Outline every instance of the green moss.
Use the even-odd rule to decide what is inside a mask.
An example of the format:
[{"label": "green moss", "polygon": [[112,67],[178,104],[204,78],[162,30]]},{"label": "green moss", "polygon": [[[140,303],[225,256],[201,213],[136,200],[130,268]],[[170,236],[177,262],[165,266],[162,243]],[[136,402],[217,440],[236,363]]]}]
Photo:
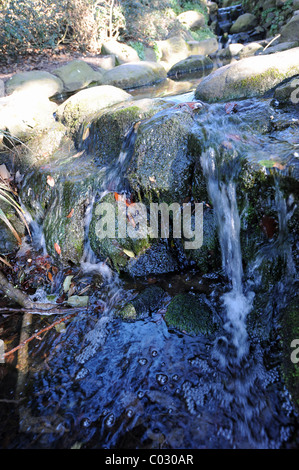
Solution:
[{"label": "green moss", "polygon": [[179,294],[173,298],[169,305],[165,316],[165,320],[168,326],[177,328],[178,330],[192,334],[208,334],[214,332],[215,325],[213,324],[212,313],[209,308],[200,296],[189,294]]}]

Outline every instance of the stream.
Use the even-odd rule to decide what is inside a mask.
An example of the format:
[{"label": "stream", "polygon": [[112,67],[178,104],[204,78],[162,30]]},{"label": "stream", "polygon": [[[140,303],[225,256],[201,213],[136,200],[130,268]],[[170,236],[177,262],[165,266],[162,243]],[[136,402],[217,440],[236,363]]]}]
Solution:
[{"label": "stream", "polygon": [[[269,153],[279,154],[282,164],[293,158],[296,133],[291,130],[278,142],[264,135],[258,141],[253,138],[255,131],[248,127],[226,153],[219,150],[226,135],[239,135],[238,123],[219,116],[220,105],[212,105],[206,115],[200,114],[198,120],[200,132],[205,129],[206,136],[200,160],[210,199],[215,211],[220,248],[222,269],[216,272],[199,273],[195,267],[183,266],[176,272],[144,278],[131,278],[117,273],[93,253],[87,238],[80,268],[80,279],[93,284],[90,309],[76,315],[60,329],[53,328],[42,339],[29,342],[27,362],[23,371],[16,369],[16,356],[1,367],[0,405],[1,439],[3,448],[180,449],[226,449],[239,448],[260,449],[297,448],[299,441],[298,415],[292,404],[280,371],[279,313],[284,309],[287,297],[295,294],[296,269],[289,242],[288,223],[292,216],[291,202],[282,194],[278,175],[275,184],[275,201],[280,233],[269,249],[258,249],[254,259],[244,267],[240,230],[242,220],[237,201],[237,182],[241,168],[240,162],[245,151],[247,158],[266,160]],[[216,333],[192,335],[168,326],[163,316],[172,296],[186,292],[199,293],[205,296],[218,326]],[[285,257],[287,268],[276,288],[276,297],[265,306],[265,312],[275,332],[264,340],[249,326],[254,299],[260,288],[259,268],[264,258],[277,251]],[[88,234],[93,204],[111,191],[130,196],[124,176],[133,154],[137,130],[133,126],[125,137],[118,160],[104,171],[104,177],[86,212],[85,229]],[[127,323],[114,315],[117,307],[126,303],[153,282],[164,289],[165,295],[157,308],[144,318]],[[193,100],[194,81],[181,88],[188,95],[176,95],[161,88],[160,95],[177,103]],[[8,338],[14,329],[21,329],[21,317],[3,316],[0,326]],[[41,227],[30,220],[36,250],[46,254]],[[30,326],[31,335],[41,328],[45,319],[35,315]],[[239,107],[263,106],[263,100],[243,101]],[[14,392],[21,380],[22,388],[18,398]],[[157,96],[157,90],[152,88],[147,96]],[[10,348],[19,342],[14,334]],[[147,91],[142,89],[138,97],[144,97]]]}]

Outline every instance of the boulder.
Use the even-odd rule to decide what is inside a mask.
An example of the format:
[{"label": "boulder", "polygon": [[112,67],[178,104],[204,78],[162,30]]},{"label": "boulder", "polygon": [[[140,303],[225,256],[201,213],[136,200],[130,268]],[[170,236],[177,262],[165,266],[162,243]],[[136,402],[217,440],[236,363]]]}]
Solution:
[{"label": "boulder", "polygon": [[57,119],[65,124],[71,133],[76,133],[78,130],[80,125],[87,117],[91,119],[96,114],[103,109],[116,103],[126,101],[131,99],[131,95],[120,89],[109,85],[103,85],[90,88],[80,91],[66,100],[66,101],[57,108],[56,113]]},{"label": "boulder", "polygon": [[233,24],[230,30],[230,34],[235,34],[252,30],[256,26],[258,22],[256,16],[250,13],[246,13],[242,15],[238,17],[238,18]]},{"label": "boulder", "polygon": [[183,25],[188,29],[192,31],[199,29],[205,26],[206,22],[205,21],[205,16],[197,11],[191,10],[182,13],[177,16],[177,18],[180,22]]},{"label": "boulder", "polygon": [[207,303],[205,302],[204,297],[196,294],[185,293],[183,294],[179,294],[172,299],[167,309],[165,316],[165,320],[168,326],[176,328],[182,332],[194,335],[202,334],[206,335],[210,334],[215,330],[215,326],[213,322],[213,315]]},{"label": "boulder", "polygon": [[71,92],[82,89],[86,87],[92,83],[95,84],[101,84],[101,81],[103,73],[100,71],[94,71],[87,63],[82,60],[74,60],[65,65],[54,70],[53,74],[60,78],[63,83],[64,87],[64,91]]},{"label": "boulder", "polygon": [[217,54],[218,57],[224,59],[226,58],[229,59],[238,55],[239,53],[243,48],[244,47],[243,44],[235,43],[233,44],[231,44],[225,48],[220,50]]},{"label": "boulder", "polygon": [[158,51],[159,59],[165,66],[168,71],[171,66],[180,61],[184,59],[190,55],[189,48],[187,43],[181,35],[173,36],[168,39],[160,41],[156,41],[157,53]]},{"label": "boulder", "polygon": [[257,53],[262,51],[263,50],[263,46],[261,44],[253,42],[246,45],[240,50],[238,54],[239,58],[244,58],[248,57],[253,56]]},{"label": "boulder", "polygon": [[189,183],[192,171],[193,159],[188,148],[190,132],[193,126],[193,118],[187,110],[173,108],[159,113],[143,123],[139,126],[138,133],[135,145],[135,151],[131,162],[127,172],[127,178],[132,188],[137,194],[141,192],[148,201],[154,200],[158,200],[162,202],[181,202],[190,194]]},{"label": "boulder", "polygon": [[196,90],[195,95],[196,99],[201,99],[208,102],[214,102],[220,100],[228,100],[262,95],[267,91],[275,86],[283,80],[292,77],[299,73],[299,48],[295,48],[290,50],[271,55],[252,57],[247,58],[232,64],[227,65],[214,71],[200,82]]},{"label": "boulder", "polygon": [[187,41],[188,48],[188,52],[189,51],[187,55],[211,55],[218,51],[218,42],[216,38],[210,38],[200,41]]},{"label": "boulder", "polygon": [[150,286],[145,289],[140,293],[132,300],[128,303],[121,309],[115,312],[115,316],[127,321],[131,321],[141,319],[146,317],[150,315],[161,306],[165,293],[161,287],[155,286]]},{"label": "boulder", "polygon": [[263,54],[274,54],[272,53],[280,52],[294,48],[299,46],[299,42],[297,41],[293,41],[291,42],[284,42],[279,44],[273,45],[275,46],[270,46],[261,53]]},{"label": "boulder", "polygon": [[44,96],[46,99],[58,93],[62,92],[63,88],[63,82],[59,78],[52,74],[45,71],[30,71],[26,72],[18,73],[14,75],[6,81],[6,94],[9,95],[15,92],[24,92],[31,93],[31,96]]},{"label": "boulder", "polygon": [[112,41],[105,42],[102,47],[102,51],[101,51],[103,55],[114,55],[116,60],[116,65],[118,65],[130,62],[138,62],[140,59],[135,49],[128,45],[119,42],[114,40],[110,40]]},{"label": "boulder", "polygon": [[299,15],[294,15],[291,19],[281,30],[281,36],[279,39],[280,42],[286,42],[299,41]]},{"label": "boulder", "polygon": [[11,95],[0,99],[0,129],[5,130],[12,136],[24,142],[37,133],[48,129],[53,126],[55,122],[54,115],[57,106],[46,97],[42,93],[39,97],[32,89],[30,93],[26,88],[26,91],[15,92]]},{"label": "boulder", "polygon": [[138,63],[133,63],[120,65],[104,73],[103,78],[103,84],[113,86],[124,89],[129,89],[136,88],[147,85],[151,85],[166,79],[167,76],[166,71],[162,65],[156,62],[147,62],[143,61]]},{"label": "boulder", "polygon": [[209,57],[201,55],[192,55],[185,59],[172,66],[167,75],[170,77],[173,76],[180,75],[197,71],[202,71],[213,68],[214,65],[213,62]]}]

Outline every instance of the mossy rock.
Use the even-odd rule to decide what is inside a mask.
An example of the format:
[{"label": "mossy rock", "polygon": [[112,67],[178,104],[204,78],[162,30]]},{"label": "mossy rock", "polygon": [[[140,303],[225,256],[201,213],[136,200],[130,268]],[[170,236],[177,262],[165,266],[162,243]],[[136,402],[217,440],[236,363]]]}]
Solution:
[{"label": "mossy rock", "polygon": [[187,58],[173,65],[167,74],[169,77],[186,74],[197,71],[204,71],[213,68],[214,65],[212,60],[208,57],[203,55],[192,55]]},{"label": "mossy rock", "polygon": [[137,320],[142,319],[150,315],[161,306],[161,303],[165,294],[164,290],[157,286],[150,286],[137,295],[133,300],[128,303],[121,309],[115,312],[115,316],[121,318],[126,321],[133,321]]},{"label": "mossy rock", "polygon": [[124,103],[115,105],[104,111],[91,121],[83,124],[78,137],[79,145],[81,149],[85,149],[94,156],[98,164],[103,165],[109,164],[118,158],[125,136],[133,124],[139,122],[152,116],[165,108],[172,106],[169,102],[162,100],[143,99],[132,102]]},{"label": "mossy rock", "polygon": [[183,294],[179,294],[173,298],[168,307],[165,316],[165,321],[169,327],[173,327],[183,332],[195,335],[202,334],[206,335],[213,333],[215,326],[213,322],[213,316],[210,309],[201,296],[187,293]]},{"label": "mossy rock", "polygon": [[71,92],[79,90],[84,88],[91,84],[101,85],[102,81],[103,71],[98,70],[96,71],[91,67],[83,60],[74,60],[65,65],[58,68],[53,71],[53,74],[60,78],[63,83],[64,87],[64,92]]},{"label": "mossy rock", "polygon": [[127,172],[127,177],[131,186],[136,193],[141,195],[142,199],[149,202],[154,202],[158,201],[167,203],[171,203],[175,202],[180,203],[190,194],[190,190],[193,162],[192,152],[189,148],[189,138],[193,124],[193,119],[189,112],[174,109],[169,111],[167,110],[159,113],[140,125],[135,145],[135,151]]},{"label": "mossy rock", "polygon": [[[128,226],[126,226],[126,237],[119,237],[118,216],[118,203],[115,199],[114,193],[109,193],[99,201],[95,203],[89,233],[89,239],[93,250],[99,257],[104,258],[108,257],[113,267],[118,271],[123,271],[131,258],[137,257],[140,253],[149,248],[150,244],[150,241],[147,235],[143,238],[131,238],[128,233]],[[110,204],[111,212],[103,212],[101,206],[103,204]],[[102,236],[100,232],[102,226],[100,220],[102,216],[105,217],[105,223],[103,228],[105,231]],[[111,235],[110,230],[113,230],[113,234]]]},{"label": "mossy rock", "polygon": [[143,61],[139,63],[122,64],[104,73],[103,78],[103,84],[114,86],[126,90],[141,87],[147,85],[152,85],[166,79],[166,71],[160,63],[154,62]]},{"label": "mossy rock", "polygon": [[[290,302],[284,311],[281,323],[282,342],[283,352],[282,364],[281,364],[283,376],[287,387],[293,399],[293,401],[298,411],[299,411],[299,362],[295,363],[291,361],[291,355],[295,350],[291,343],[296,339],[299,341],[299,317],[298,313],[299,309],[299,298],[298,293]],[[295,359],[298,359],[298,352]],[[297,343],[297,350],[298,348],[298,341]]]}]

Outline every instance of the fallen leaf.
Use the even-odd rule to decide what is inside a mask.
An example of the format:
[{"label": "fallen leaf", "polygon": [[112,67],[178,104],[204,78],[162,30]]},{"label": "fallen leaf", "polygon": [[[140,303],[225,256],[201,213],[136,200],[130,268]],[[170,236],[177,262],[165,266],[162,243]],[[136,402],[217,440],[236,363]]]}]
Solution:
[{"label": "fallen leaf", "polygon": [[53,277],[51,273],[49,271],[48,273],[48,280],[49,278],[50,282],[53,282]]},{"label": "fallen leaf", "polygon": [[69,291],[71,283],[73,276],[74,275],[70,275],[66,277],[63,283],[63,289],[66,294]]},{"label": "fallen leaf", "polygon": [[131,251],[126,249],[123,249],[123,252],[128,256],[131,258],[135,258],[135,254]]},{"label": "fallen leaf", "polygon": [[1,164],[3,165],[0,165],[0,177],[4,180],[9,180],[11,179],[11,175],[10,173],[7,169],[6,165],[5,164]]},{"label": "fallen leaf", "polygon": [[274,163],[273,167],[278,169],[282,171],[286,168],[286,166],[281,164],[277,162],[275,163]]},{"label": "fallen leaf", "polygon": [[72,218],[72,217],[74,213],[74,209],[72,209],[67,216],[67,218]]},{"label": "fallen leaf", "polygon": [[226,103],[225,108],[226,114],[229,114],[233,112],[235,113],[239,110],[238,109],[237,103]]},{"label": "fallen leaf", "polygon": [[49,175],[47,177],[47,183],[50,187],[54,187],[55,185],[55,181],[53,177]]},{"label": "fallen leaf", "polygon": [[56,243],[54,244],[54,248],[58,255],[62,254],[61,253],[61,249],[60,246]]},{"label": "fallen leaf", "polygon": [[155,183],[156,181],[155,177],[149,177],[149,181]]},{"label": "fallen leaf", "polygon": [[72,296],[68,298],[67,302],[70,306],[75,307],[86,307],[88,304],[89,300],[89,296]]}]

